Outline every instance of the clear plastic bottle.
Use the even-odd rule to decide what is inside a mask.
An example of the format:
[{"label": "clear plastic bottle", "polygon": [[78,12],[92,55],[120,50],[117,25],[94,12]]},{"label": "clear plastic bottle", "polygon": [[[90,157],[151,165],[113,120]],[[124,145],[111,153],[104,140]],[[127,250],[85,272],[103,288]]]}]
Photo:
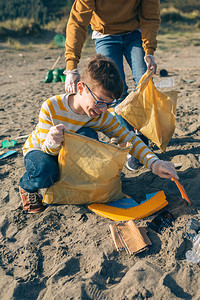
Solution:
[{"label": "clear plastic bottle", "polygon": [[197,254],[192,250],[188,250],[186,253],[186,260],[191,263],[198,263],[200,260],[200,258],[198,254]]},{"label": "clear plastic bottle", "polygon": [[191,241],[193,241],[194,237],[196,236],[200,229],[200,224],[197,219],[190,218],[186,226],[185,232],[186,236],[186,238],[190,240]]},{"label": "clear plastic bottle", "polygon": [[200,262],[200,234],[198,234],[194,237],[193,241],[193,245],[192,250],[188,250],[186,253],[186,260],[189,262],[196,263]]},{"label": "clear plastic bottle", "polygon": [[156,88],[166,88],[174,86],[174,78],[170,77],[166,77],[168,78],[163,79],[159,82],[156,84],[155,83]]}]

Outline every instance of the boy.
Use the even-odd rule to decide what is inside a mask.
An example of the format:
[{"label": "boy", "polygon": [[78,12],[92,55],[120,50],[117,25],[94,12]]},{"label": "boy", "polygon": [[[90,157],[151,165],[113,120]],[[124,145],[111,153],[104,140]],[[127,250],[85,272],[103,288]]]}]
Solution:
[{"label": "boy", "polygon": [[119,143],[131,142],[133,146],[130,153],[154,173],[164,178],[171,178],[172,176],[178,179],[173,163],[160,161],[157,156],[151,152],[149,148],[136,136],[134,132],[128,130],[118,122],[114,116],[107,111],[108,107],[116,105],[116,99],[120,97],[123,91],[123,82],[115,63],[101,55],[95,55],[90,61],[83,72],[81,80],[77,85],[77,94],[72,93],[54,96],[44,102],[39,115],[39,122],[26,141],[23,150],[25,157],[25,163],[26,171],[20,180],[19,189],[23,204],[23,209],[30,213],[35,213],[43,211],[42,196],[38,193],[38,189],[47,188],[54,184],[58,179],[59,175],[58,160],[58,154],[62,146],[65,130],[85,135],[93,138],[98,139],[97,131],[101,131],[109,137],[116,137]]}]

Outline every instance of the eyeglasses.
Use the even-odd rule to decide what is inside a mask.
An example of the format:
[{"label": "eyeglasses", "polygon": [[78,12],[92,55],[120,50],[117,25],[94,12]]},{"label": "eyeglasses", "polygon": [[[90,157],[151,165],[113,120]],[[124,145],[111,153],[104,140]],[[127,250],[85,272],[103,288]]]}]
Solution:
[{"label": "eyeglasses", "polygon": [[108,108],[113,107],[117,104],[118,104],[118,100],[116,99],[115,99],[111,102],[107,103],[109,102],[101,101],[100,101],[95,98],[99,96],[95,95],[95,93],[91,91],[89,87],[84,83],[84,84],[87,88],[90,93],[94,99],[96,103],[95,102],[95,107],[100,108],[107,106]]}]

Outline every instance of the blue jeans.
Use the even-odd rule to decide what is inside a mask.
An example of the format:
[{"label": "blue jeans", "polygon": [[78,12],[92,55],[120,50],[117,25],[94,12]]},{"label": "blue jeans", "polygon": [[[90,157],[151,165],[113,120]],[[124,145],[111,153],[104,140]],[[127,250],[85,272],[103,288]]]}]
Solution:
[{"label": "blue jeans", "polygon": [[[58,156],[52,156],[47,154],[40,150],[35,150],[28,152],[24,159],[24,163],[25,165],[26,171],[20,180],[19,184],[23,189],[29,193],[37,192],[38,190],[43,188],[47,188],[53,185],[59,178]],[[98,139],[98,134],[91,128],[81,128],[76,132],[81,135],[87,136],[94,139]]]},{"label": "blue jeans", "polygon": [[[95,39],[96,52],[105,56],[112,59],[116,64],[123,80],[124,85],[124,89],[122,97],[118,100],[124,100],[128,93],[128,87],[125,80],[125,75],[123,63],[123,56],[125,57],[127,62],[131,69],[134,81],[136,86],[137,85],[142,76],[146,71],[147,67],[144,61],[144,57],[145,53],[142,47],[142,42],[141,35],[140,31],[136,30],[127,34],[115,35],[110,35],[99,39]],[[128,129],[134,131],[134,128],[125,120],[120,116],[116,114],[118,121]]]}]

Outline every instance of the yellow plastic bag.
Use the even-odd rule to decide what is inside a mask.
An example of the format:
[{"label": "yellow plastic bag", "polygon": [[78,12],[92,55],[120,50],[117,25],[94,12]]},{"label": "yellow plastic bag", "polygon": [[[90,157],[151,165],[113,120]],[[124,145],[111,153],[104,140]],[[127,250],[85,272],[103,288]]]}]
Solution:
[{"label": "yellow plastic bag", "polygon": [[100,142],[90,138],[76,134],[67,132],[65,133],[63,146],[59,154],[59,159],[60,177],[59,181],[49,188],[43,198],[43,202],[50,204],[52,203],[57,204],[79,204],[104,203],[120,199],[123,195],[121,188],[121,180],[120,173],[127,155],[130,150],[130,148],[121,149],[116,146]]},{"label": "yellow plastic bag", "polygon": [[138,130],[150,140],[153,141],[164,153],[166,150],[166,148],[174,132],[176,124],[176,120],[175,116],[177,97],[177,91],[173,91],[165,93],[160,92],[154,85],[152,79],[153,73],[148,71],[144,74],[139,83],[136,91],[130,93],[123,102],[120,103],[115,109],[116,113],[120,115],[135,128]]}]

